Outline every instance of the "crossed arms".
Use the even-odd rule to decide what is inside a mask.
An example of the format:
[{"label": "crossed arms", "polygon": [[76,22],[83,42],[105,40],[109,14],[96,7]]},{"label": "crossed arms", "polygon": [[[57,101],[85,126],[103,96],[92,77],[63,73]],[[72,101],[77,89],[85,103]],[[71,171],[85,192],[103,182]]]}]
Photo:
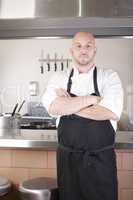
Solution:
[{"label": "crossed arms", "polygon": [[[99,97],[91,95],[87,96],[71,97],[69,95],[65,90],[60,88],[56,90],[57,97],[51,104],[48,112],[54,115],[67,115],[74,114],[78,115],[82,117],[88,118],[96,120],[113,120],[117,121],[119,120],[116,114],[110,110],[102,106],[101,106],[97,104],[101,101],[101,97]],[[89,107],[87,107],[91,105],[93,106]]]}]

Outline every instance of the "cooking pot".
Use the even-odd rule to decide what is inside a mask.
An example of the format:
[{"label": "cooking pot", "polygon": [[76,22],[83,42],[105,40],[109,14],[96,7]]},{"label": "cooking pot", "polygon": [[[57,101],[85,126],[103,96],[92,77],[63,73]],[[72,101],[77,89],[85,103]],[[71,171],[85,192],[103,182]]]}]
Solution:
[{"label": "cooking pot", "polygon": [[8,116],[4,115],[6,116],[0,116],[0,137],[9,136],[14,136],[20,133],[20,121],[21,117],[17,115],[12,116]]}]

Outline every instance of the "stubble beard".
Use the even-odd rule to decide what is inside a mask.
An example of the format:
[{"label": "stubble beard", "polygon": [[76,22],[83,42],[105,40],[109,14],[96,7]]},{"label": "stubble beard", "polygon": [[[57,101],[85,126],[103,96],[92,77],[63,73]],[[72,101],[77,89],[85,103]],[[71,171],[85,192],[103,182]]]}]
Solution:
[{"label": "stubble beard", "polygon": [[85,67],[90,65],[93,61],[93,58],[91,59],[86,60],[88,59],[75,59],[77,58],[74,59],[76,64],[81,67]]},{"label": "stubble beard", "polygon": [[75,65],[78,70],[80,73],[84,73],[88,72],[88,71],[92,66],[94,63],[94,56],[90,59],[86,60],[82,60],[74,58]]}]

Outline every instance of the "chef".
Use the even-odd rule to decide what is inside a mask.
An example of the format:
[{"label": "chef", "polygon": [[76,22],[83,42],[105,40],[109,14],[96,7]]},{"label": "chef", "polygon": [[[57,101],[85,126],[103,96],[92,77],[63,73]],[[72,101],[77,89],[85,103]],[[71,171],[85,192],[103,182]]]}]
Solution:
[{"label": "chef", "polygon": [[51,79],[43,96],[43,103],[51,116],[57,116],[58,136],[57,163],[57,172],[60,200],[118,200],[118,185],[117,180],[116,157],[114,150],[114,143],[117,125],[117,121],[119,120],[122,110],[123,104],[123,91],[120,79],[117,73],[111,69],[104,69],[97,66],[96,65],[94,60],[96,52],[96,45],[94,36],[88,32],[77,32],[73,38],[70,50],[73,60],[73,65],[72,69],[65,72],[56,73]]}]

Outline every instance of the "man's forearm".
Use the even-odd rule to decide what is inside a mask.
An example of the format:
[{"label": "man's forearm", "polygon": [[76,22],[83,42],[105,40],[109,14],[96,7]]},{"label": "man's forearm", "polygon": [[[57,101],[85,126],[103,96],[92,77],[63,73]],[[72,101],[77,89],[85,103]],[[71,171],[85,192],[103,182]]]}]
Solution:
[{"label": "man's forearm", "polygon": [[100,100],[97,97],[93,96],[81,96],[79,97],[57,97],[54,101],[50,106],[49,113],[53,114],[54,115],[68,115],[78,112],[82,109],[90,105],[95,104]]},{"label": "man's forearm", "polygon": [[76,113],[75,114],[79,115],[79,116],[92,119],[97,120],[113,120],[117,121],[118,119],[118,118],[115,113],[114,113],[108,109],[102,106],[96,105],[86,108],[83,109]]}]

